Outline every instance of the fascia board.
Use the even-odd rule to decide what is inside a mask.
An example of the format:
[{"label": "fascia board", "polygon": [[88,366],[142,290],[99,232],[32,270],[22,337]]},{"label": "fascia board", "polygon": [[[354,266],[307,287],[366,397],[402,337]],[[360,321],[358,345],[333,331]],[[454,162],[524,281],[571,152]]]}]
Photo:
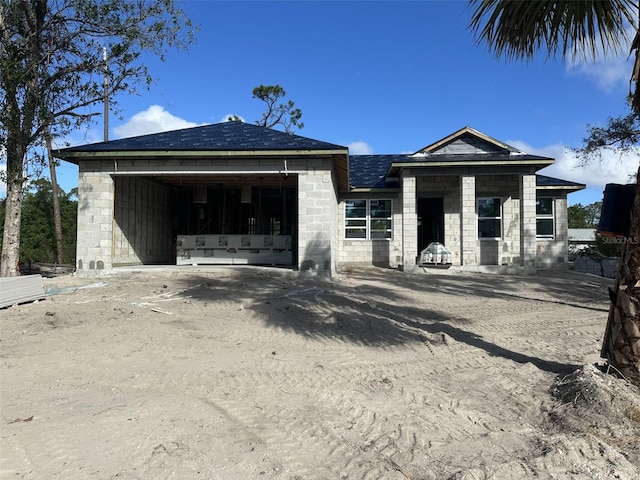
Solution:
[{"label": "fascia board", "polygon": [[578,184],[580,185],[564,186],[536,186],[536,190],[564,190],[577,191],[582,190],[586,188],[586,184]]},{"label": "fascia board", "polygon": [[250,157],[254,156],[258,157],[271,156],[322,156],[340,154],[348,154],[348,150],[237,150],[233,151],[229,150],[214,151],[206,150],[184,151],[161,150],[157,151],[98,151],[92,152],[82,151],[66,152],[58,150],[53,152],[54,157],[69,161],[82,159],[89,160],[93,159],[134,158],[169,157],[173,158],[214,157]]}]

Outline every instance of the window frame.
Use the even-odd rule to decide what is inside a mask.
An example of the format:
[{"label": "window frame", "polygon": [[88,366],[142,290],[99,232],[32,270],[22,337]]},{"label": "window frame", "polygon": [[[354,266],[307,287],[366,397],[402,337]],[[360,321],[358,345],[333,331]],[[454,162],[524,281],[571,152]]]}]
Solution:
[{"label": "window frame", "polygon": [[[355,241],[389,241],[393,240],[393,199],[389,198],[374,198],[368,199],[364,198],[344,199],[344,209],[343,236],[344,240]],[[377,210],[374,211],[374,215],[372,217],[372,203],[377,209],[377,202],[389,202],[388,216],[382,216],[376,215]],[[354,204],[357,202],[364,202],[365,216],[349,216],[349,208],[361,209],[363,207],[349,206],[350,203]],[[356,237],[348,236],[347,232],[364,230],[364,236]],[[388,228],[373,228],[373,224],[379,222],[388,222]],[[375,235],[376,232],[384,232],[384,236]],[[386,208],[381,212],[387,212]],[[349,222],[355,223],[349,226]],[[358,222],[364,222],[359,225]]]},{"label": "window frame", "polygon": [[[478,240],[501,240],[503,237],[503,201],[501,197],[492,197],[487,196],[483,197],[477,197],[476,200],[477,225],[478,229]],[[498,216],[480,216],[480,203],[484,200],[497,200],[499,207]],[[484,220],[491,220],[499,222],[499,236],[482,236],[482,230],[480,227],[480,223]]]},{"label": "window frame", "polygon": [[[536,239],[542,239],[551,240],[555,239],[556,235],[555,214],[555,197],[536,197]],[[538,222],[542,220],[546,221],[551,220],[552,230],[552,234],[538,234]],[[539,213],[538,208],[541,200],[549,200],[551,207],[551,213]]]}]

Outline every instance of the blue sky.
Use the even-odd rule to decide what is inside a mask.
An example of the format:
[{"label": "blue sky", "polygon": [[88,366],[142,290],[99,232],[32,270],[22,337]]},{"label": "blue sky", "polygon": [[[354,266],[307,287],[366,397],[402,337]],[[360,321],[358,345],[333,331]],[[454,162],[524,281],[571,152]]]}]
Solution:
[{"label": "blue sky", "polygon": [[[604,125],[608,117],[626,114],[625,98],[628,92],[631,64],[625,55],[592,64],[567,66],[541,55],[532,62],[508,62],[494,57],[484,45],[475,45],[468,23],[471,13],[465,1],[344,1],[233,2],[194,0],[183,2],[183,9],[200,27],[196,43],[186,52],[172,51],[164,63],[150,57],[147,61],[155,81],[148,90],[141,86],[138,96],[118,97],[122,118],[110,117],[110,139],[223,121],[227,115],[234,114],[251,123],[259,118],[264,106],[250,94],[256,85],[280,84],[303,113],[304,128],[296,134],[350,147],[351,153],[411,153],[467,125],[528,153],[555,157],[556,164],[540,173],[588,184],[587,190],[569,195],[570,204],[599,201],[605,183],[626,183],[629,175],[637,170],[638,158],[622,158],[618,155],[606,155],[601,162],[582,169],[576,157],[565,147],[579,147],[589,125]],[[64,162],[58,171],[60,185],[67,191],[77,185],[77,168]],[[102,123],[71,137],[73,145],[102,140]]]}]

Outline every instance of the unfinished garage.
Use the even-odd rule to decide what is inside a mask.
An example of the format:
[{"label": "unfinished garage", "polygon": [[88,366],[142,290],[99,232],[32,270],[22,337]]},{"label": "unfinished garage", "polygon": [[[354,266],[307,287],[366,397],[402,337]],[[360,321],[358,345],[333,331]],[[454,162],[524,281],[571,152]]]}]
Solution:
[{"label": "unfinished garage", "polygon": [[228,122],[212,125],[57,150],[56,157],[79,165],[78,197],[79,201],[77,270],[83,274],[99,273],[117,266],[148,264],[176,264],[181,265],[224,264],[277,265],[319,271],[335,271],[337,258],[338,228],[337,196],[340,189],[348,187],[348,148],[239,122]]}]

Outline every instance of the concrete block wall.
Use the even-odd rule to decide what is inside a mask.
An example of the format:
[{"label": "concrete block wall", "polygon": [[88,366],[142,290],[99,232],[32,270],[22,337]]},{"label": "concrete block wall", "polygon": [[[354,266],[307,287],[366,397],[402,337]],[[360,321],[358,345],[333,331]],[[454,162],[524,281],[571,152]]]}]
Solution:
[{"label": "concrete block wall", "polygon": [[[151,171],[161,173],[209,173],[213,172],[220,173],[240,173],[248,170],[256,172],[272,173],[284,171],[284,159],[270,157],[264,158],[248,158],[226,157],[204,158],[188,158],[162,158],[140,159],[116,159],[107,163],[113,171],[122,174],[143,175]],[[304,169],[306,164],[304,159],[288,159],[288,166],[289,170],[298,167]]]},{"label": "concrete block wall", "polygon": [[[114,159],[107,161],[80,161],[79,188],[77,267],[79,274],[106,274],[115,264],[165,261],[166,239],[171,240],[171,227],[169,214],[162,215],[161,211],[168,200],[167,192],[142,180],[142,176],[156,173],[169,174],[191,174],[216,172],[241,175],[246,172],[283,173],[285,169],[284,159],[224,158],[212,160],[192,158],[177,159]],[[299,189],[298,214],[298,265],[303,270],[332,273],[336,270],[339,233],[338,206],[335,177],[333,178],[331,157],[321,158],[297,158],[288,160],[288,172],[298,175]],[[115,208],[116,199],[113,176],[120,177],[131,176],[134,195],[129,193],[119,197],[117,219]]]},{"label": "concrete block wall", "polygon": [[[503,236],[499,246],[498,259],[498,265],[520,265],[521,261],[520,256],[520,206],[519,199],[513,196],[509,196],[503,199],[503,212],[502,210],[503,220],[502,226],[503,232]],[[517,179],[516,181],[516,190],[517,188]]]},{"label": "concrete block wall", "polygon": [[402,189],[401,192],[402,216],[402,238],[403,242],[402,251],[402,266],[404,270],[410,271],[416,268],[418,251],[417,203],[416,176],[408,175],[403,173],[401,180]]},{"label": "concrete block wall", "polygon": [[536,249],[537,245],[536,240],[536,179],[535,175],[521,175],[520,180],[519,196],[520,202],[520,222],[521,226],[520,233],[520,257],[522,266],[528,267],[536,265]]},{"label": "concrete block wall", "polygon": [[298,173],[298,264],[301,271],[307,271],[330,274],[335,272],[337,263],[336,250],[338,242],[336,225],[338,221],[337,196],[332,176],[331,159],[310,159],[306,165],[307,171]]},{"label": "concrete block wall", "polygon": [[78,195],[76,268],[79,275],[98,275],[103,274],[112,268],[112,236],[114,193],[114,184],[111,174],[114,165],[110,162],[81,162],[79,166]]},{"label": "concrete block wall", "polygon": [[479,259],[479,265],[498,265],[500,258],[502,242],[501,240],[489,239],[483,239],[478,241],[478,250],[477,255]]},{"label": "concrete block wall", "polygon": [[[554,198],[554,217],[555,221],[554,230],[555,234],[554,239],[537,239],[536,244],[536,266],[540,268],[567,268],[568,264],[568,223],[567,198],[565,193],[555,193],[558,197]],[[553,196],[551,194],[539,192],[537,196]]]},{"label": "concrete block wall", "polygon": [[[355,265],[373,265],[383,267],[396,268],[402,264],[402,206],[398,195],[369,193],[359,194],[355,193],[340,199],[338,210],[338,224],[339,228],[338,239],[338,262],[340,266]],[[344,230],[345,220],[345,202],[349,199],[392,199],[392,240],[372,240],[346,239]]]},{"label": "concrete block wall", "polygon": [[171,220],[169,212],[169,189],[159,184],[134,176],[114,177],[115,185],[115,196],[113,238],[113,266],[122,265],[153,263],[168,263],[173,261],[175,256],[172,241]]},{"label": "concrete block wall", "polygon": [[462,265],[478,265],[480,258],[480,254],[479,250],[480,244],[478,240],[478,226],[476,208],[476,176],[460,176],[461,215],[460,219],[461,225],[461,246],[462,254],[461,261]]},{"label": "concrete block wall", "polygon": [[339,262],[339,249],[340,235],[339,216],[340,218],[338,199],[337,180],[332,169],[330,179],[333,190],[333,194],[331,204],[330,218],[331,226],[330,232],[331,244],[330,272],[332,275],[336,273]]},{"label": "concrete block wall", "polygon": [[478,175],[476,178],[476,191],[477,197],[502,197],[504,198],[512,196],[517,198],[519,191],[519,175],[513,175]]},{"label": "concrete block wall", "polygon": [[511,265],[520,263],[520,223],[519,198],[519,175],[481,175],[476,177],[476,198],[485,197],[501,198],[502,208],[501,212],[502,218],[502,226],[501,239],[497,240],[491,239],[478,240],[478,250],[481,265]]}]

